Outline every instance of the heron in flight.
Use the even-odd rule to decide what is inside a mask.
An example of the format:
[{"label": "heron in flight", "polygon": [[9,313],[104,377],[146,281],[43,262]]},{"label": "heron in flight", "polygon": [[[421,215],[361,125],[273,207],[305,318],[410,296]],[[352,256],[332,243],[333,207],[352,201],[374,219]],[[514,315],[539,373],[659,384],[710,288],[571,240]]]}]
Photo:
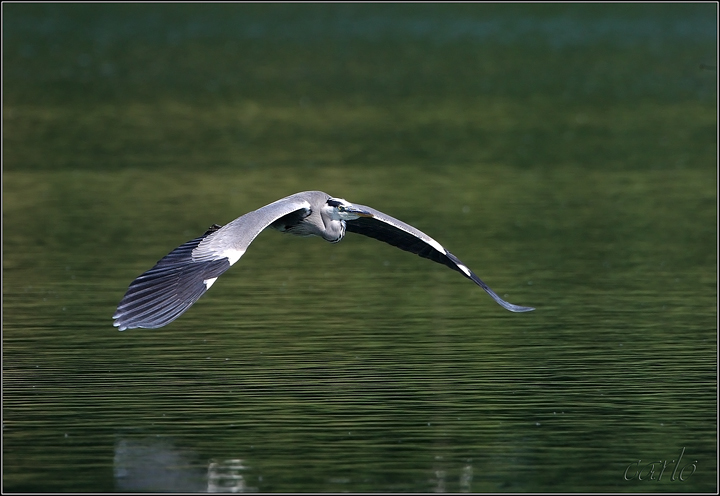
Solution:
[{"label": "heron in flight", "polygon": [[280,231],[302,236],[318,236],[332,243],[340,241],[348,231],[376,239],[444,265],[460,273],[486,291],[500,305],[511,312],[529,312],[535,308],[514,305],[502,299],[454,255],[432,238],[414,227],[370,207],[351,203],[319,191],[307,191],[294,194],[241,216],[225,226],[213,225],[201,236],[182,244],[160,260],[155,266],[135,279],[130,285],[113,316],[115,326],[122,330],[133,328],[157,328],[165,326],[180,316],[212,286],[220,275],[241,258],[250,244],[260,232],[269,227]]}]

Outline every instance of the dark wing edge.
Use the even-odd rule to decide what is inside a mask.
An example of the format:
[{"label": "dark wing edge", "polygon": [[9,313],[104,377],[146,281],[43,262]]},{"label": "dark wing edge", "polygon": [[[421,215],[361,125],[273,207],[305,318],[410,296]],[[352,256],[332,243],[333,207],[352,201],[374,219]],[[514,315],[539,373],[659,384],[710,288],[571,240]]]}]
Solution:
[{"label": "dark wing edge", "polygon": [[504,300],[500,297],[488,286],[471,270],[465,265],[455,256],[453,254],[446,250],[446,255],[458,268],[457,270],[463,274],[466,277],[474,282],[490,295],[500,306],[512,312],[519,313],[532,311],[536,308],[516,305],[508,302]]},{"label": "dark wing edge", "polygon": [[227,258],[197,262],[193,261],[192,252],[200,242],[220,228],[220,226],[214,225],[204,234],[183,244],[158,261],[154,267],[137,277],[130,285],[113,316],[115,326],[122,330],[134,328],[158,328],[168,324],[180,316],[206,292],[217,277],[226,271],[231,265]]},{"label": "dark wing edge", "polygon": [[362,217],[352,220],[346,221],[346,230],[352,232],[373,238],[422,257],[444,265],[458,272],[478,285],[494,299],[499,305],[508,310],[515,313],[534,311],[533,307],[515,305],[504,300],[500,297],[472,271],[454,255],[433,239],[421,231],[401,221],[369,207],[358,205],[355,206],[372,215],[368,217]]}]

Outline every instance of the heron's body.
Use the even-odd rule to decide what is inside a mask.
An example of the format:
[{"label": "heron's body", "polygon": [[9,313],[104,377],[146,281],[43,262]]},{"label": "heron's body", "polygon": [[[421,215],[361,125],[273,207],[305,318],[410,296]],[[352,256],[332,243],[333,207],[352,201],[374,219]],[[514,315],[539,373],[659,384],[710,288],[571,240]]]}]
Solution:
[{"label": "heron's body", "polygon": [[181,245],[159,261],[156,265],[133,281],[113,316],[115,325],[121,330],[132,328],[158,328],[170,323],[182,314],[210,288],[221,274],[241,258],[250,244],[260,232],[268,227],[300,236],[318,236],[330,242],[339,242],[347,231],[365,235],[445,265],[459,272],[483,288],[499,304],[512,312],[527,312],[534,308],[514,305],[503,300],[458,259],[435,240],[409,225],[369,207],[350,203],[341,199],[333,198],[321,191],[307,191],[294,194],[248,213],[223,226],[214,225],[201,236]]}]

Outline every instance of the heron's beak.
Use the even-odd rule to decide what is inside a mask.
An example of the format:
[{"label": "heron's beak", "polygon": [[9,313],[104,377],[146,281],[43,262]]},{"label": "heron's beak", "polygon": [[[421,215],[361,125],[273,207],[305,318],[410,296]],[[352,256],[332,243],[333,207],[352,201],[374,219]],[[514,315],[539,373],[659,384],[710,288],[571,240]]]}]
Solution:
[{"label": "heron's beak", "polygon": [[373,217],[373,214],[367,211],[360,207],[354,206],[350,207],[346,207],[346,212],[355,215],[359,217]]}]

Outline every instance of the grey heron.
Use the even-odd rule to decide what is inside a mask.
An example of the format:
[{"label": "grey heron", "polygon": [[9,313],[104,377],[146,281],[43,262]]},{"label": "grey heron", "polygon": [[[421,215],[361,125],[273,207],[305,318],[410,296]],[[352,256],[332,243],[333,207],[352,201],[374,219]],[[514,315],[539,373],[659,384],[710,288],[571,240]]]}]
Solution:
[{"label": "grey heron", "polygon": [[332,243],[340,241],[348,231],[373,238],[447,266],[471,280],[487,292],[500,305],[511,312],[528,312],[535,308],[515,305],[503,300],[454,255],[434,239],[412,226],[370,207],[351,203],[341,198],[335,198],[321,191],[305,191],[288,196],[241,216],[224,226],[214,224],[204,234],[181,245],[157,262],[155,266],[138,277],[132,282],[113,316],[115,326],[122,330],[133,328],[158,328],[166,325],[180,316],[212,286],[220,275],[241,258],[250,244],[260,232],[267,228],[302,236],[318,236]]}]

